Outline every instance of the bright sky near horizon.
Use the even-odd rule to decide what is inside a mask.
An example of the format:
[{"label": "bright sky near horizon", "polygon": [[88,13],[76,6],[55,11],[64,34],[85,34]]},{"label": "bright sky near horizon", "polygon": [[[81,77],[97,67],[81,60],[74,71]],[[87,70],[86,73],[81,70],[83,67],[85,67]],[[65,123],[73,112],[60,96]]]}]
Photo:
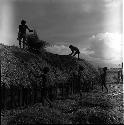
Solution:
[{"label": "bright sky near horizon", "polygon": [[80,49],[81,53],[81,57],[86,57],[87,59],[101,63],[121,63],[122,59],[122,4],[123,0],[0,0],[0,43],[9,44],[9,45],[18,44],[17,38],[18,26],[20,23],[21,19],[25,19],[30,28],[35,28],[38,33],[40,38],[49,42],[54,45],[52,47],[48,47],[47,50],[58,54],[64,54],[66,55],[70,53],[68,46],[71,44],[76,46]]}]

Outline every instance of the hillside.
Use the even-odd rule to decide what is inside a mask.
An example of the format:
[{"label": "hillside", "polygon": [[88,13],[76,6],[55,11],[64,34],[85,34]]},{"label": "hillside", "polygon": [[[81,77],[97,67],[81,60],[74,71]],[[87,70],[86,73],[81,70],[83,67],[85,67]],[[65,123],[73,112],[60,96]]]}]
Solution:
[{"label": "hillside", "polygon": [[[37,103],[19,107],[17,106],[8,110],[1,110],[1,124],[4,125],[30,124],[34,125],[41,124],[102,124],[100,123],[107,124],[124,124],[123,115],[123,95],[122,84],[114,85],[108,85],[109,91],[108,93],[104,92],[101,92],[101,88],[98,86],[92,91],[82,93],[82,98],[80,98],[79,94],[75,94],[65,98],[56,98],[52,101],[52,105],[51,109],[47,103],[44,107],[41,102],[37,102]],[[35,54],[19,48],[15,46],[10,46],[0,45],[1,58],[1,86],[5,85],[8,90],[11,90],[11,85],[17,86],[16,89],[21,88],[20,85],[22,85],[27,88],[30,88],[32,81],[36,84],[42,84],[42,78],[36,78],[32,73],[30,77],[30,72],[37,74],[41,74],[43,67],[48,66],[50,70],[48,77],[48,85],[53,84],[51,85],[58,84],[67,84],[69,79],[71,78],[71,74],[73,73],[77,74],[78,70],[78,65],[84,68],[81,75],[81,79],[86,81],[82,82],[87,84],[91,82],[85,82],[88,80],[98,75],[94,67],[85,60],[80,58],[79,62],[76,58],[70,56],[53,54],[42,50],[40,54]],[[5,99],[10,103],[10,98]],[[16,96],[17,92],[12,98]],[[9,93],[6,94],[10,97]]]},{"label": "hillside", "polygon": [[[29,73],[30,71],[36,73],[36,74],[40,74],[42,71],[43,67],[47,66],[50,68],[49,79],[50,80],[49,82],[53,84],[56,82],[66,82],[69,77],[73,71],[74,72],[77,73],[79,65],[84,68],[83,72],[82,73],[82,79],[88,78],[92,78],[92,77],[97,75],[97,73],[94,67],[85,60],[81,59],[79,61],[75,58],[67,55],[59,55],[50,53],[42,50],[40,54],[34,54],[25,50],[19,48],[15,46],[8,46],[0,45],[1,57],[1,79],[2,83],[4,83],[9,87],[10,84],[16,85],[21,84],[25,86],[30,85]],[[32,76],[32,77],[34,80],[39,82],[41,80],[38,80]]]}]

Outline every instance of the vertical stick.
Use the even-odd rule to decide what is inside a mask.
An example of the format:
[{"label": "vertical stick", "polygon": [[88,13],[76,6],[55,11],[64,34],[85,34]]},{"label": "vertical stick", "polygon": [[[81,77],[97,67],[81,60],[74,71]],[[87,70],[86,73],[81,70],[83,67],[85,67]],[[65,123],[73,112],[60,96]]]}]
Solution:
[{"label": "vertical stick", "polygon": [[24,87],[20,86],[20,106],[22,106],[23,100],[23,88]]}]

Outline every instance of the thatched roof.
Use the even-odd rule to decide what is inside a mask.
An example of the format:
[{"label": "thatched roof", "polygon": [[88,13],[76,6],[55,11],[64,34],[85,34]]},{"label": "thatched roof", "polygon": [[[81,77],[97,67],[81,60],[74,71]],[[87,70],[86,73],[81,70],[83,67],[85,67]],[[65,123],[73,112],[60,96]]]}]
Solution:
[{"label": "thatched roof", "polygon": [[42,78],[38,78],[34,77],[33,73],[39,75],[42,73],[42,69],[46,66],[50,68],[50,71],[48,75],[48,81],[50,84],[54,84],[56,82],[60,83],[65,82],[66,84],[66,82],[70,76],[71,72],[76,72],[78,71],[78,67],[79,65],[83,67],[84,67],[84,72],[83,70],[82,75],[85,75],[90,77],[98,75],[95,69],[92,65],[88,64],[87,61],[86,61],[82,59],[78,61],[76,58],[66,55],[61,55],[53,54],[48,52],[42,51],[41,54],[37,55],[34,54],[23,49],[13,46],[9,46],[1,45],[0,49],[1,53],[1,80],[2,84],[0,85],[4,84],[8,87],[10,87],[11,84],[16,85],[14,86],[22,85],[26,87],[31,85],[31,81],[33,81],[37,84],[42,84]]}]

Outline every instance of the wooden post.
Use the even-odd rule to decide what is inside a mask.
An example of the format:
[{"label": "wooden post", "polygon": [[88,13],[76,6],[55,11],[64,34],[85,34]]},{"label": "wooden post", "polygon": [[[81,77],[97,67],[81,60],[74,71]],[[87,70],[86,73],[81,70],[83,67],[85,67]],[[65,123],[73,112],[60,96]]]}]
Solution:
[{"label": "wooden post", "polygon": [[20,85],[20,95],[19,93],[20,99],[20,106],[22,106],[23,100],[23,87],[24,86]]}]

